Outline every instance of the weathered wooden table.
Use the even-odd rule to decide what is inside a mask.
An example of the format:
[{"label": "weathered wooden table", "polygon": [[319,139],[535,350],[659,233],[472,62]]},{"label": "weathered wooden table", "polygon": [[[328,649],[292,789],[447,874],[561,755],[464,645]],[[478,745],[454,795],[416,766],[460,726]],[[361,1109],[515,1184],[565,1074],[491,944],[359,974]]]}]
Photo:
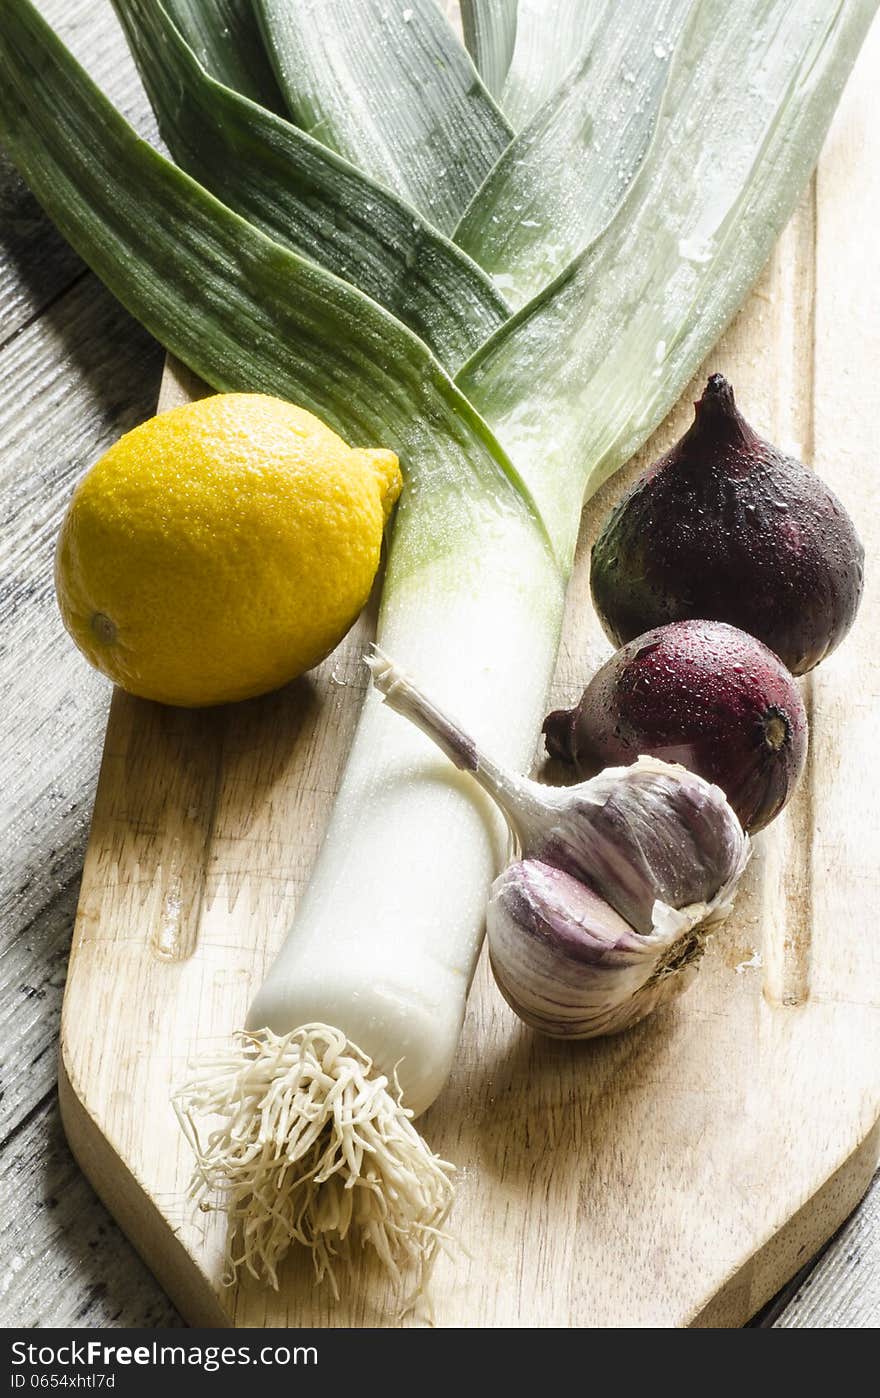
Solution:
[{"label": "weathered wooden table", "polygon": [[[3,1063],[0,1189],[4,1265],[0,1274],[0,1323],[9,1326],[177,1325],[181,1320],[74,1166],[61,1131],[56,1104],[56,1038],[69,941],[110,692],[66,640],[55,609],[51,568],[55,533],[74,480],[116,437],[153,412],[162,364],[162,352],[86,270],[53,229],[8,164],[0,160],[0,480],[4,524],[0,598],[3,644],[0,653],[0,815],[4,855],[0,876],[3,945],[0,981]],[[880,1187],[879,1183],[820,1259],[815,1259],[755,1323],[788,1328],[870,1327],[880,1323]],[[41,7],[111,97],[146,136],[156,139],[152,119],[109,6],[89,0],[41,0]]]}]

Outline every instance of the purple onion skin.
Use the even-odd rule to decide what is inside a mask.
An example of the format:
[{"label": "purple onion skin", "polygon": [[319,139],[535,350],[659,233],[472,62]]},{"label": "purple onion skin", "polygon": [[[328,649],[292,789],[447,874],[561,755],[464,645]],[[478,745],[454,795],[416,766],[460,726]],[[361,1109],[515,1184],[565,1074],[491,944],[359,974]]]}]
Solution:
[{"label": "purple onion skin", "polygon": [[543,725],[549,754],[575,766],[580,776],[590,776],[605,767],[631,764],[641,753],[680,764],[722,788],[745,830],[753,833],[768,824],[786,804],[804,767],[808,741],[807,715],[794,680],[779,660],[763,643],[725,623],[699,620],[677,622],[648,632],[621,648],[594,676],[575,709],[551,712]]},{"label": "purple onion skin", "polygon": [[758,436],[738,411],[729,382],[715,373],[695,408],[695,421],[684,437],[640,478],[613,511],[592,551],[591,586],[595,606],[608,636],[616,646],[671,621],[706,618],[729,622],[765,642],[795,675],[806,673],[835,649],[853,624],[862,593],[864,550],[844,506],[817,475]]}]

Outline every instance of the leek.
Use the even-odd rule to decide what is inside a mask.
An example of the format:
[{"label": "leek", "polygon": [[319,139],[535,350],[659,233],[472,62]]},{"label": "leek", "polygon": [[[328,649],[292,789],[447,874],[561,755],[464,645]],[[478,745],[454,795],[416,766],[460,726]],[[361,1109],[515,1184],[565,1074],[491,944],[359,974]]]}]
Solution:
[{"label": "leek", "polygon": [[[674,50],[657,121],[651,108],[632,148],[635,173],[607,191],[597,237],[591,209],[565,230],[576,257],[469,359],[454,385],[426,344],[373,300],[260,230],[136,138],[24,0],[7,0],[0,38],[0,136],[51,216],[104,280],[162,341],[214,387],[275,392],[310,407],[349,439],[385,442],[399,453],[408,481],[393,529],[378,637],[502,764],[527,766],[553,663],[582,498],[640,443],[677,395],[757,274],[805,180],[875,4],[852,0],[832,10],[817,0],[746,0],[734,10],[713,0],[691,8]],[[180,1107],[207,1185],[227,1186],[232,1221],[230,1261],[270,1275],[292,1238],[310,1245],[322,1270],[356,1224],[386,1262],[429,1262],[450,1200],[445,1170],[419,1139],[406,1116],[433,1101],[453,1060],[490,883],[503,855],[503,832],[487,805],[435,756],[426,739],[396,722],[370,696],[365,704],[324,846],[292,932],[250,1014],[251,1034],[185,1091]],[[418,30],[389,2],[383,7],[398,20],[369,51],[380,65],[392,50],[404,57],[400,105],[376,102],[388,70],[365,74],[349,33],[334,37],[314,7],[291,7],[284,25],[270,0],[261,0],[277,73],[301,120],[358,159],[378,150],[386,183],[426,213],[458,120],[468,139],[434,216],[448,232],[468,201],[503,200],[511,171],[473,196],[510,131],[462,53],[430,89],[433,144],[420,166],[413,146],[415,74],[428,81],[424,53],[451,52],[424,4],[411,6]],[[558,1],[599,70],[618,32],[598,6],[567,7]],[[546,140],[587,70],[579,69],[555,94],[562,71],[530,112]],[[522,3],[509,89],[533,4]],[[222,1119],[206,1143],[196,1134],[202,1110]],[[301,73],[292,72],[289,54],[313,43]],[[347,75],[344,97],[326,81],[330,71]],[[659,72],[648,62],[650,100],[656,99]],[[397,1063],[403,1106],[389,1086]],[[296,28],[300,14],[311,14],[313,33]]]},{"label": "leek", "polygon": [[[407,490],[396,516],[378,632],[486,742],[495,728],[497,695],[509,695],[503,735],[494,734],[495,748],[510,765],[528,763],[561,628],[564,581],[528,495],[485,427],[420,341],[363,295],[259,233],[139,139],[66,52],[28,0],[9,0],[0,39],[0,136],[34,191],[67,237],[137,317],[214,388],[271,391],[311,407],[349,440],[384,440],[396,449],[407,472]],[[298,1234],[313,1247],[320,1271],[353,1221],[388,1263],[430,1260],[448,1203],[442,1172],[383,1083],[398,1074],[408,1111],[424,1109],[439,1091],[453,1061],[471,975],[481,943],[486,896],[505,844],[499,821],[440,761],[425,738],[404,729],[372,699],[365,704],[314,879],[299,910],[291,958],[304,969],[298,980],[300,1021],[340,1019],[342,1048],[332,1059],[347,1075],[336,1087],[367,1100],[385,1155],[373,1160],[383,1183],[335,1198],[333,1180],[316,1196],[311,1173],[346,1168],[352,1186],[364,1182],[350,1164],[360,1147],[348,1137],[312,1142],[320,1156],[302,1160],[305,1223]],[[292,1234],[277,1237],[277,1209],[248,1223],[245,1251],[229,1256],[270,1277]],[[265,1066],[245,1055],[246,1072],[220,1073],[221,1090],[248,1102]],[[263,1198],[287,1163],[283,1155],[227,1198],[234,1218],[237,1200]],[[270,1049],[271,1061],[304,1060],[311,1033]],[[275,982],[267,982],[258,1019],[277,1022]],[[237,1144],[221,1158],[228,1184],[245,1127],[239,1119]],[[340,1030],[321,1030],[320,1062],[327,1062]],[[436,639],[445,627],[455,637],[456,665]],[[523,664],[539,678],[532,686],[519,683]],[[215,1101],[216,1076],[196,1091]],[[398,921],[388,918],[387,897],[393,886]],[[201,1155],[204,1177],[211,1179],[210,1151]],[[390,849],[387,834],[397,820],[403,823]],[[339,895],[332,903],[321,890],[330,883]],[[367,1084],[364,1052],[375,1068]],[[343,861],[351,879],[337,878]]]},{"label": "leek", "polygon": [[509,311],[499,292],[472,261],[401,200],[307,134],[211,77],[184,39],[159,0],[113,0],[158,119],[161,134],[178,164],[218,197],[274,239],[315,260],[366,293],[416,332],[451,372],[507,319]]},{"label": "leek", "polygon": [[395,191],[445,232],[453,230],[464,208],[510,141],[510,128],[434,0],[304,0],[293,6],[285,0],[255,0],[281,87],[298,124]]},{"label": "leek", "polygon": [[168,14],[207,72],[219,82],[277,113],[285,113],[286,107],[263,44],[251,0],[164,0]]},{"label": "leek", "polygon": [[494,97],[499,97],[510,67],[516,41],[517,21],[517,0],[462,0],[461,7],[462,26],[466,45],[487,88]]}]

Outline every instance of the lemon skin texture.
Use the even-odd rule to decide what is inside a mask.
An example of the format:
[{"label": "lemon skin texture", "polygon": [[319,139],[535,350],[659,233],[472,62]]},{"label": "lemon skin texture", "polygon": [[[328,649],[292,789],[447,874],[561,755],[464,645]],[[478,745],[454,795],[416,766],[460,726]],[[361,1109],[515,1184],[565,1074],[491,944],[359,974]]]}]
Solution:
[{"label": "lemon skin texture", "polygon": [[90,663],[133,695],[181,706],[211,705],[252,697],[279,687],[319,663],[340,642],[368,598],[379,563],[384,526],[402,485],[397,457],[391,451],[352,449],[312,413],[263,394],[218,394],[165,412],[124,435],[91,469],[76,488],[60,532],[55,563],[56,590],[64,624]]}]

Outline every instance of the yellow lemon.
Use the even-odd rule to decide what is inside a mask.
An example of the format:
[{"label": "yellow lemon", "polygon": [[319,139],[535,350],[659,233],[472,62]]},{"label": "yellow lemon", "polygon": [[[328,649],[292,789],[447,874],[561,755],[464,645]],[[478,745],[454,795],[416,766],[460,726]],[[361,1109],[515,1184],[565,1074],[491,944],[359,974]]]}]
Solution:
[{"label": "yellow lemon", "polygon": [[391,451],[353,449],[310,412],[263,394],[219,394],[163,413],[125,435],[90,469],[75,491],[61,530],[56,557],[56,588],[64,624],[90,662],[125,689],[140,696],[182,706],[214,704],[254,696],[280,686],[320,662],[340,641],[367,600],[379,561],[384,524],[402,487],[397,457]]}]

